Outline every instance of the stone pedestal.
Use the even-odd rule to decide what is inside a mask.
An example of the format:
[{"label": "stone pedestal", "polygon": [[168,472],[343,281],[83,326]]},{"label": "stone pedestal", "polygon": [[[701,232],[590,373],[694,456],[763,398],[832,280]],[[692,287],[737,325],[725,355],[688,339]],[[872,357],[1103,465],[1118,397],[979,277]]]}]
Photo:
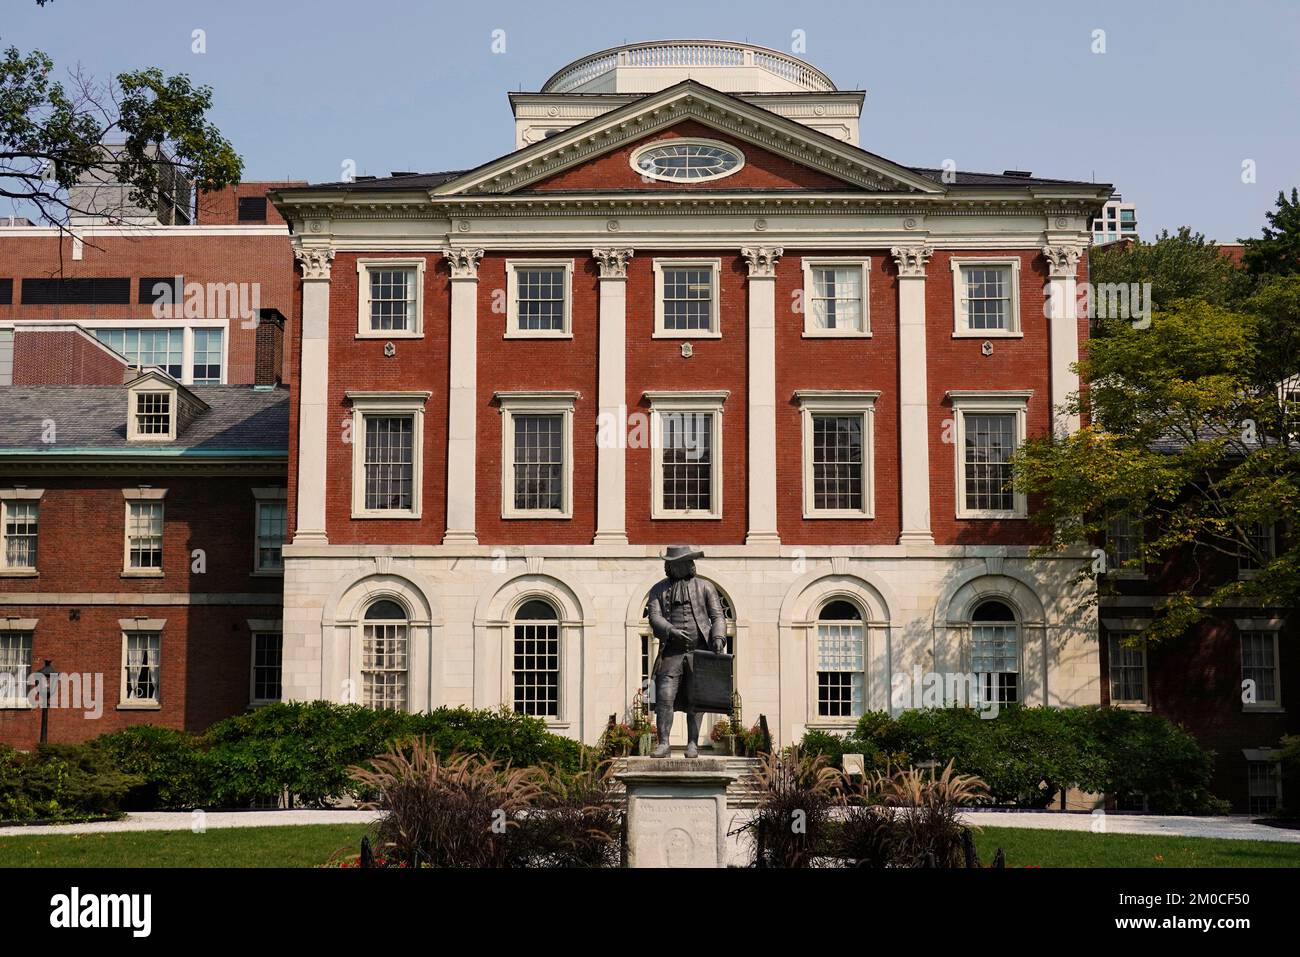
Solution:
[{"label": "stone pedestal", "polygon": [[685,867],[714,868],[726,866],[727,787],[738,775],[726,769],[725,762],[716,759],[652,758],[628,758],[627,770],[617,776],[627,788],[627,845],[625,867]]}]

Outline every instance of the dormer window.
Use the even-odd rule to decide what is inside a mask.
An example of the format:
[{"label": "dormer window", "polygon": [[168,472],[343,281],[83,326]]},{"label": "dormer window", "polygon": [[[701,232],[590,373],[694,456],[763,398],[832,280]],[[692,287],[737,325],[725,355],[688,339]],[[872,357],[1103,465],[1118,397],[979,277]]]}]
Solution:
[{"label": "dormer window", "polygon": [[207,404],[187,388],[157,370],[148,370],[128,384],[126,439],[130,442],[172,442],[183,434],[193,420],[208,410]]},{"label": "dormer window", "polygon": [[166,392],[136,392],[135,397],[135,429],[136,437],[141,439],[150,438],[169,439],[173,436],[172,419],[172,395]]}]

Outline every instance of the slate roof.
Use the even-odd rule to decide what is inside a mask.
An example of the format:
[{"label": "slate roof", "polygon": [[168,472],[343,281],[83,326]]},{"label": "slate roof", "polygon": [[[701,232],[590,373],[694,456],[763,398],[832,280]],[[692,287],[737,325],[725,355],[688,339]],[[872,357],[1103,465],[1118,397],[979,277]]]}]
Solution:
[{"label": "slate roof", "polygon": [[[954,182],[947,185],[966,186],[1001,186],[1022,187],[1026,185],[1050,185],[1100,187],[1110,184],[1017,175],[954,171]],[[942,183],[944,170],[940,169],[917,167],[909,167],[914,172],[929,179]]]},{"label": "slate roof", "polygon": [[[199,456],[244,453],[262,458],[288,454],[288,392],[286,388],[258,389],[243,385],[185,387],[211,408],[196,417],[174,442],[128,442],[126,436],[127,386],[101,385],[96,386],[15,386],[0,389],[0,455],[32,454],[73,454],[82,450],[92,454],[125,454]],[[56,442],[46,443],[41,440],[48,421],[54,422]]]}]

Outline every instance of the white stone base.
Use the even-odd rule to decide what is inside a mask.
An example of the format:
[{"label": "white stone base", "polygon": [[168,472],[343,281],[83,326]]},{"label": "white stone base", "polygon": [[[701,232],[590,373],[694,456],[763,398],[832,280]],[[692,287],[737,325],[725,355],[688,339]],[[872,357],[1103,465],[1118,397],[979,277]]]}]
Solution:
[{"label": "white stone base", "polygon": [[633,868],[716,868],[728,866],[729,852],[726,788],[737,776],[726,769],[725,762],[715,759],[629,758],[627,771],[617,776],[627,788],[627,838],[625,866]]}]

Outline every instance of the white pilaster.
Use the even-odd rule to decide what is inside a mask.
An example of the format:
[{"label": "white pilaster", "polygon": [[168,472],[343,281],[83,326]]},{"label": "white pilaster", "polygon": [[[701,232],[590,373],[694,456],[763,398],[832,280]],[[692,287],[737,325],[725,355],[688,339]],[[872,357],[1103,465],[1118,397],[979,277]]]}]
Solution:
[{"label": "white pilaster", "polygon": [[900,486],[902,521],[899,544],[932,544],[930,496],[929,441],[931,432],[928,412],[925,310],[925,267],[933,251],[929,246],[892,247],[899,272],[899,432],[901,463]]},{"label": "white pilaster", "polygon": [[744,247],[741,251],[749,267],[748,302],[748,371],[748,468],[749,476],[747,544],[778,543],[776,495],[777,480],[776,425],[776,376],[775,303],[776,265],[783,252],[782,247]]},{"label": "white pilaster", "polygon": [[626,519],[626,307],[627,264],[634,251],[626,248],[598,248],[592,250],[600,271],[599,322],[597,463],[598,467],[595,544],[627,544]]},{"label": "white pilaster", "polygon": [[334,249],[327,247],[300,247],[295,249],[295,256],[302,269],[302,330],[298,395],[299,401],[296,522],[293,543],[324,543],[328,542],[326,518],[327,447],[330,439],[328,415],[329,319],[330,277]]},{"label": "white pilaster", "polygon": [[447,524],[443,544],[477,544],[475,507],[476,501],[477,320],[478,264],[485,251],[480,248],[450,247],[444,250],[451,276],[447,472]]},{"label": "white pilaster", "polygon": [[1049,282],[1048,301],[1050,332],[1051,394],[1054,434],[1061,437],[1078,430],[1080,423],[1079,416],[1065,411],[1065,407],[1079,387],[1078,374],[1072,367],[1079,359],[1079,341],[1077,307],[1077,266],[1081,251],[1079,246],[1067,245],[1044,245],[1042,250],[1049,266]]}]

